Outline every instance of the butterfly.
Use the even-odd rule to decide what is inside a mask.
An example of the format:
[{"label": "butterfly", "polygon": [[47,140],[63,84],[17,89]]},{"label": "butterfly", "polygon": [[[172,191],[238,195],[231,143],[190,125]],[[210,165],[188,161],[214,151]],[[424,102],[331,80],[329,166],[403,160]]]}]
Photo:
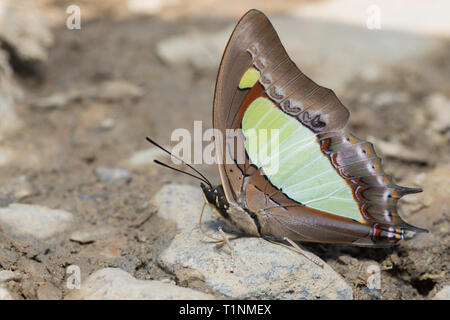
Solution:
[{"label": "butterfly", "polygon": [[[403,195],[421,192],[421,189],[402,187],[395,184],[391,176],[385,174],[372,144],[358,138],[344,130],[350,114],[332,90],[320,86],[304,75],[289,57],[269,19],[260,11],[252,9],[240,19],[231,35],[222,58],[216,82],[213,111],[213,126],[215,130],[215,148],[221,185],[213,186],[200,172],[189,166],[198,173],[205,200],[220,218],[249,235],[294,241],[377,247],[391,246],[405,238],[405,230],[417,232],[428,231],[408,224],[398,215],[397,202]],[[277,132],[256,144],[249,141],[260,132]],[[239,134],[232,137],[229,144],[229,130],[236,130]],[[271,161],[277,159],[277,170],[271,170]],[[275,139],[278,146],[272,146]],[[147,139],[160,147],[155,141]]]}]

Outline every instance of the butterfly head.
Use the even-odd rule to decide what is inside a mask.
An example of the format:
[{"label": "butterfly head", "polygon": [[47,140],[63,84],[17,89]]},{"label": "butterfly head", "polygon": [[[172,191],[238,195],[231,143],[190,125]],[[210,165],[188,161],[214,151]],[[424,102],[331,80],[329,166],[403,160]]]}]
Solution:
[{"label": "butterfly head", "polygon": [[200,185],[204,194],[205,200],[210,204],[217,208],[220,212],[225,211],[229,208],[229,205],[224,192],[222,185],[221,185],[214,187],[209,186],[202,183]]}]

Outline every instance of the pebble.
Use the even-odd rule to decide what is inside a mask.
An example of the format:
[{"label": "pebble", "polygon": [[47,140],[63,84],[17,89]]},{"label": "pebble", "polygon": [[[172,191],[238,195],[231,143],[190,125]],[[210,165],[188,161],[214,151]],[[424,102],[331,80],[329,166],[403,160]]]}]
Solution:
[{"label": "pebble", "polygon": [[85,99],[106,100],[113,101],[121,99],[141,97],[144,93],[143,89],[129,82],[118,80],[109,80],[92,87],[71,88],[70,90],[63,92],[57,92],[50,95],[35,99],[30,103],[31,107],[41,109],[58,109],[66,107],[71,103],[78,100]]},{"label": "pebble", "polygon": [[13,298],[7,289],[0,285],[0,300],[14,300]]},{"label": "pebble", "polygon": [[[7,54],[0,49],[0,124],[0,141],[7,135],[12,133],[19,129],[22,125],[22,123],[16,113],[15,109],[16,101],[21,92],[21,91],[12,78],[12,71],[8,63]],[[0,167],[2,162],[2,156],[0,151]],[[0,14],[0,20],[1,18],[1,12]]]},{"label": "pebble", "polygon": [[120,80],[110,80],[102,83],[96,88],[92,89],[88,92],[92,97],[101,99],[112,100],[116,100],[124,98],[136,98],[141,97],[144,93],[143,89],[129,82]]},{"label": "pebble", "polygon": [[47,50],[53,42],[53,37],[49,26],[47,22],[48,20],[40,9],[32,2],[21,0],[3,0],[0,4],[0,39],[6,42],[11,46],[15,53],[20,59],[28,61],[35,61],[44,62],[48,59]]},{"label": "pebble", "polygon": [[62,291],[59,289],[54,285],[51,283],[47,282],[45,283],[41,283],[36,291],[37,297],[40,300],[61,300],[62,298]]},{"label": "pebble", "polygon": [[31,182],[27,177],[22,175],[15,179],[14,179],[9,183],[0,187],[0,198],[8,198],[16,201],[21,200],[30,196],[35,193],[35,189]]},{"label": "pebble", "polygon": [[96,271],[83,281],[80,290],[74,290],[65,298],[71,300],[77,300],[81,299],[86,300],[164,300],[197,300],[214,299],[214,296],[190,289],[159,281],[153,280],[138,280],[128,273],[118,268],[107,268]]},{"label": "pebble", "polygon": [[179,4],[179,0],[127,0],[127,6],[128,10],[132,13],[142,15],[154,15],[159,13],[167,6],[171,6]]},{"label": "pebble", "polygon": [[433,300],[450,300],[450,285],[446,285],[437,293],[436,294],[433,298]]},{"label": "pebble", "polygon": [[107,185],[113,185],[117,186],[124,185],[128,184],[132,179],[132,175],[131,172],[125,169],[119,168],[98,167],[95,170],[96,175],[98,176],[101,182]]},{"label": "pebble", "polygon": [[13,236],[31,236],[38,239],[46,239],[56,234],[64,231],[72,227],[75,222],[72,214],[67,211],[50,209],[43,206],[12,203],[7,208],[0,208],[0,225],[4,231]]},{"label": "pebble", "polygon": [[34,168],[38,167],[41,161],[38,154],[34,154],[26,150],[22,150],[16,149],[6,146],[0,146],[0,167],[11,166],[9,167],[30,168]]},{"label": "pebble", "polygon": [[430,158],[419,150],[412,150],[405,146],[397,142],[390,141],[386,141],[376,138],[372,136],[368,136],[367,140],[373,143],[376,151],[380,151],[380,155],[383,156],[395,158],[406,162],[410,162],[422,164],[427,164]]},{"label": "pebble", "polygon": [[[322,268],[296,252],[279,244],[275,244],[259,238],[242,237],[231,241],[235,251],[235,266],[233,267],[229,248],[225,246],[218,248],[201,233],[198,226],[198,220],[204,202],[199,188],[188,185],[169,184],[163,187],[160,191],[152,200],[152,204],[159,208],[158,215],[163,218],[172,220],[176,222],[178,231],[171,243],[161,254],[157,260],[161,267],[174,273],[180,268],[186,268],[197,274],[197,278],[202,278],[211,289],[225,296],[240,299],[318,299],[353,299],[352,290],[334,270],[324,262]],[[216,237],[220,237],[217,228],[222,225],[207,206],[204,217],[203,224],[206,232]],[[309,251],[308,255],[322,260]]]},{"label": "pebble", "polygon": [[[122,161],[123,165],[124,165],[130,168],[139,168],[151,166],[156,166],[154,160],[156,159],[168,164],[177,168],[181,168],[184,166],[181,164],[176,164],[172,163],[171,158],[167,153],[160,149],[155,147],[150,147],[150,148],[137,151],[131,155],[128,159]],[[171,148],[167,146],[162,146],[170,151]]]},{"label": "pebble", "polygon": [[110,118],[106,118],[102,120],[100,124],[100,128],[106,130],[113,129],[116,124],[114,119]]},{"label": "pebble", "polygon": [[87,244],[92,243],[98,240],[103,239],[114,236],[117,231],[113,228],[108,226],[94,227],[88,227],[82,228],[73,232],[70,237],[70,240],[82,244]]},{"label": "pebble", "polygon": [[432,120],[430,124],[430,129],[435,132],[442,133],[449,129],[450,129],[450,99],[448,99],[440,93],[435,93],[427,97],[425,104],[430,114],[431,114]]},{"label": "pebble", "polygon": [[9,270],[3,270],[1,271],[0,272],[0,283],[2,282],[6,282],[10,280],[14,280],[16,277],[16,276],[14,272]]}]

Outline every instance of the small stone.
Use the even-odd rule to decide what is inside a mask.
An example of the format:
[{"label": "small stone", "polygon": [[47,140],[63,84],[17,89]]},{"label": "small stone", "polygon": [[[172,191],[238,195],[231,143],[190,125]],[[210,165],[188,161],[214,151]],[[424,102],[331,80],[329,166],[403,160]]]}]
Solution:
[{"label": "small stone", "polygon": [[95,170],[96,175],[98,176],[101,182],[107,185],[124,185],[130,182],[132,178],[132,174],[128,170],[119,168],[98,167]]},{"label": "small stone", "polygon": [[[30,168],[35,168],[40,164],[40,160],[38,155],[22,150],[17,150],[7,146],[0,146],[0,167],[9,166],[13,167]],[[0,117],[1,120],[1,114]]]},{"label": "small stone", "polygon": [[35,108],[44,109],[59,109],[67,106],[72,100],[78,96],[78,91],[77,93],[71,91],[67,92],[55,93],[49,96],[36,99],[31,103],[31,107]]},{"label": "small stone", "polygon": [[166,39],[157,44],[156,52],[160,58],[168,64],[175,65],[192,64],[195,68],[200,69],[216,68],[220,62],[220,58],[225,47],[227,39],[230,35],[232,31],[233,27],[229,27],[215,34],[212,34],[205,32],[196,31]]},{"label": "small stone", "polygon": [[20,176],[12,181],[8,184],[0,186],[0,198],[9,198],[16,201],[21,200],[30,196],[35,193],[35,189],[30,180],[25,176]]},{"label": "small stone", "polygon": [[446,285],[437,293],[436,294],[433,298],[433,300],[450,300],[450,285]]},{"label": "small stone", "polygon": [[[131,168],[138,168],[151,166],[155,166],[154,160],[156,159],[175,167],[180,168],[184,166],[181,164],[176,164],[172,162],[171,157],[167,153],[160,149],[155,147],[153,147],[146,149],[137,151],[134,153],[127,159],[123,161],[124,165]],[[163,147],[170,151],[170,147],[164,146]]]},{"label": "small stone", "polygon": [[380,107],[386,105],[394,105],[407,103],[409,100],[409,95],[404,92],[386,91],[384,92],[378,93],[374,98],[372,102],[372,103],[375,108]]},{"label": "small stone", "polygon": [[37,298],[40,300],[61,300],[62,298],[62,291],[52,284],[48,282],[46,283],[40,284],[37,290]]},{"label": "small stone", "polygon": [[115,122],[114,119],[110,118],[106,118],[102,120],[100,124],[100,127],[105,130],[111,129],[115,126]]},{"label": "small stone", "polygon": [[0,285],[0,300],[14,300],[13,298],[7,289]]},{"label": "small stone", "polygon": [[[0,50],[0,122],[0,141],[7,135],[15,132],[23,125],[16,113],[15,108],[18,99],[22,93],[20,89],[13,79],[12,71],[8,63],[7,54]],[[1,151],[0,153],[0,167],[2,161]],[[0,11],[0,20],[2,14]],[[1,37],[1,31],[0,29],[0,39]],[[0,25],[1,27],[1,20]]]},{"label": "small stone", "polygon": [[[323,269],[300,254],[280,244],[275,244],[259,238],[251,237],[243,237],[230,241],[235,251],[235,266],[233,267],[230,252],[227,246],[216,247],[214,243],[209,242],[201,232],[198,225],[198,218],[204,202],[200,189],[189,185],[170,184],[163,187],[152,200],[152,204],[158,207],[158,215],[163,218],[172,220],[177,223],[178,232],[170,244],[157,259],[158,265],[176,275],[185,267],[192,276],[183,279],[189,282],[189,278],[203,279],[207,286],[213,290],[225,296],[237,299],[315,299],[319,297],[323,299],[353,299],[352,290],[336,272],[324,262]],[[204,213],[203,225],[207,233],[219,238],[218,227],[224,225],[217,220],[208,206]],[[312,252],[306,253],[320,261]]]},{"label": "small stone", "polygon": [[65,299],[102,300],[181,300],[197,300],[214,299],[214,296],[187,288],[177,286],[172,284],[154,280],[139,280],[135,278],[128,273],[118,268],[106,268],[97,271],[90,275],[82,284],[80,289],[72,291]]},{"label": "small stone", "polygon": [[9,44],[12,48],[19,59],[27,61],[36,61],[45,62],[47,59],[47,50],[54,40],[46,18],[36,5],[32,2],[21,0],[4,0],[0,2],[0,40]]},{"label": "small stone", "polygon": [[73,232],[70,237],[70,240],[82,244],[87,244],[92,243],[98,240],[107,238],[112,236],[115,234],[115,230],[113,228],[106,226],[101,227],[87,227]]},{"label": "small stone", "polygon": [[450,99],[448,99],[440,93],[435,93],[427,97],[425,104],[430,114],[431,114],[432,120],[430,124],[430,129],[436,132],[442,133],[449,129],[450,129]]},{"label": "small stone", "polygon": [[0,271],[0,283],[3,282],[7,282],[7,281],[16,279],[16,276],[14,272],[9,270],[2,270],[4,271]]},{"label": "small stone", "polygon": [[395,158],[406,162],[410,162],[423,164],[427,164],[429,161],[429,157],[417,150],[412,151],[405,146],[399,143],[390,141],[391,142],[385,141],[368,135],[367,140],[373,143],[376,151],[380,151],[381,155],[383,156]]},{"label": "small stone", "polygon": [[12,203],[6,208],[0,208],[0,225],[4,231],[13,236],[31,236],[38,239],[46,239],[56,234],[64,231],[72,227],[74,223],[74,218],[71,213],[61,210],[50,209],[42,206]]},{"label": "small stone", "polygon": [[91,96],[101,99],[112,100],[116,100],[124,98],[136,98],[141,97],[144,93],[143,89],[131,83],[125,81],[117,80],[113,80],[111,81],[106,81],[100,84],[95,90],[91,90]]},{"label": "small stone", "polygon": [[152,15],[160,13],[166,6],[170,6],[178,4],[180,0],[127,0],[127,7],[130,12],[141,15]]}]

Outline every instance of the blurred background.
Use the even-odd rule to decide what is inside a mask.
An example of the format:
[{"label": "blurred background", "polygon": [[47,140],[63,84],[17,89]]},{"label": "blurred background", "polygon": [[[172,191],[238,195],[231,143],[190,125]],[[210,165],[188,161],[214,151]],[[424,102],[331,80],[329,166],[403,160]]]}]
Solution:
[{"label": "blurred background", "polygon": [[[15,276],[4,285],[13,298],[62,298],[66,295],[64,267],[76,262],[86,275],[100,267],[119,266],[140,279],[160,279],[168,276],[152,259],[152,254],[170,239],[174,226],[156,219],[140,228],[134,227],[146,219],[151,210],[149,199],[166,183],[173,182],[197,185],[197,181],[153,165],[153,158],[164,159],[164,155],[145,142],[148,135],[169,147],[172,130],[179,128],[193,129],[193,120],[203,120],[203,129],[210,128],[215,79],[225,45],[238,19],[249,9],[256,8],[267,13],[289,54],[303,72],[319,84],[332,89],[352,113],[347,129],[358,137],[373,142],[387,172],[401,185],[424,188],[424,193],[401,201],[401,213],[409,223],[430,229],[431,233],[419,236],[414,244],[402,244],[392,251],[366,250],[320,246],[311,247],[351,284],[356,298],[374,298],[362,289],[358,265],[373,260],[383,266],[384,292],[375,298],[395,299],[430,299],[449,282],[448,273],[449,254],[450,126],[450,2],[443,0],[323,0],[247,1],[189,0],[106,0],[102,1],[0,0],[0,270],[14,270]],[[82,235],[73,235],[73,228],[49,224],[46,215],[29,220],[26,212],[14,215],[7,211],[14,203],[64,210],[72,214]],[[199,166],[212,181],[219,182],[216,166]]]}]

